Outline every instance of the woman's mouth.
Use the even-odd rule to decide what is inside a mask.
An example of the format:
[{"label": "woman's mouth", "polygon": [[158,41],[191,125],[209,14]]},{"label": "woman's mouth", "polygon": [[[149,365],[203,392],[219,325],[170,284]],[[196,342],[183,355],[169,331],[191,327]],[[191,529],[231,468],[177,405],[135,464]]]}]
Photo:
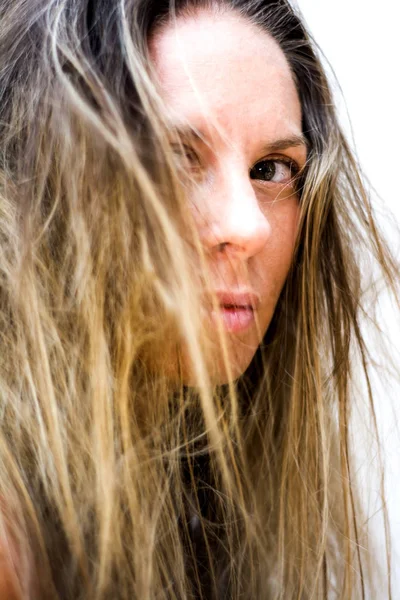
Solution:
[{"label": "woman's mouth", "polygon": [[248,305],[239,306],[228,304],[220,305],[220,309],[218,312],[214,310],[212,311],[211,315],[215,323],[217,324],[219,315],[222,323],[222,324],[226,331],[233,333],[243,331],[250,327],[254,322],[254,311],[252,307]]}]

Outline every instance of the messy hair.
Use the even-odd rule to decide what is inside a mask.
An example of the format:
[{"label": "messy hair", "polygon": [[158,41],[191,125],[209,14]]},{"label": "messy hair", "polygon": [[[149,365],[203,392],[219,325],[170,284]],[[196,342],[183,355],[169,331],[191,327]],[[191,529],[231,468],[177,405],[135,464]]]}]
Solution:
[{"label": "messy hair", "polygon": [[[359,169],[339,125],[328,81],[313,43],[299,15],[286,0],[41,0],[0,1],[0,432],[0,530],[4,563],[10,565],[15,589],[24,599],[241,598],[365,598],[372,580],[364,518],[352,468],[349,426],[355,361],[361,365],[370,413],[375,420],[374,399],[370,384],[370,353],[360,324],[366,310],[362,274],[365,264],[374,263],[397,298],[399,270],[377,226]],[[236,14],[274,38],[287,58],[302,107],[302,129],[308,144],[307,164],[299,184],[300,220],[293,262],[267,332],[246,372],[238,379],[217,387],[210,376],[196,296],[201,281],[202,249],[188,212],[149,55],[149,40],[156,30],[205,10]],[[183,340],[194,371],[194,385],[187,388],[183,377],[171,383],[169,361]],[[199,532],[195,539],[189,525],[196,521]]]}]

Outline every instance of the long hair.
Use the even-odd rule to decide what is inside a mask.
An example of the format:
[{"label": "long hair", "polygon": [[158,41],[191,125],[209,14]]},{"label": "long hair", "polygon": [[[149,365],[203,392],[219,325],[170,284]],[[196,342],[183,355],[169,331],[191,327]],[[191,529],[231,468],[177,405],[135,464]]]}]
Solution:
[{"label": "long hair", "polygon": [[[375,418],[369,371],[370,353],[359,322],[365,310],[361,270],[368,261],[376,264],[395,294],[400,272],[380,233],[355,160],[339,126],[326,76],[300,17],[286,0],[175,0],[173,7],[168,0],[8,0],[0,2],[0,420],[0,534],[3,563],[8,565],[16,594],[25,599],[265,598],[364,598],[369,580],[368,542],[352,466],[349,427],[354,362],[358,359],[365,378],[370,413]],[[301,102],[308,157],[299,188],[301,215],[293,263],[264,340],[245,374],[223,386],[213,385],[199,319],[199,300],[193,292],[202,285],[202,251],[189,215],[163,116],[163,106],[152,76],[148,46],[152,32],[181,15],[194,15],[200,10],[235,11],[274,37],[288,60]],[[192,364],[196,383],[190,388],[168,376],[171,361],[183,340]]]}]

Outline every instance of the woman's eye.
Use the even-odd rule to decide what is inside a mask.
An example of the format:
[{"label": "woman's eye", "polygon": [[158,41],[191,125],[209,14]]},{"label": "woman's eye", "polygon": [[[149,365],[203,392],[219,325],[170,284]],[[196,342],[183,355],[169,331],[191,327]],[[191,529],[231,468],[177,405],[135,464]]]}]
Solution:
[{"label": "woman's eye", "polygon": [[200,168],[200,160],[195,150],[189,146],[185,144],[181,145],[177,145],[173,144],[172,148],[178,167],[183,168],[185,167],[191,170],[196,171]]},{"label": "woman's eye", "polygon": [[274,183],[287,183],[298,173],[299,169],[294,161],[279,159],[269,159],[260,161],[254,165],[250,171],[250,178]]}]

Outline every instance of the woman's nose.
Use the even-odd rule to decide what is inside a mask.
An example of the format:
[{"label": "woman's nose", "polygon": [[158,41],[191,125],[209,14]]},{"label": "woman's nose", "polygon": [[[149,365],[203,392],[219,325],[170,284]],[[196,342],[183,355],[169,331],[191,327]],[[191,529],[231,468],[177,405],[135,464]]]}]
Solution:
[{"label": "woman's nose", "polygon": [[261,210],[259,201],[248,176],[247,171],[242,175],[228,176],[215,181],[212,187],[207,194],[208,198],[207,205],[204,215],[204,222],[201,233],[202,243],[209,252],[224,250],[239,256],[243,259],[247,259],[259,253],[267,243],[271,233],[271,225],[266,213]]}]

